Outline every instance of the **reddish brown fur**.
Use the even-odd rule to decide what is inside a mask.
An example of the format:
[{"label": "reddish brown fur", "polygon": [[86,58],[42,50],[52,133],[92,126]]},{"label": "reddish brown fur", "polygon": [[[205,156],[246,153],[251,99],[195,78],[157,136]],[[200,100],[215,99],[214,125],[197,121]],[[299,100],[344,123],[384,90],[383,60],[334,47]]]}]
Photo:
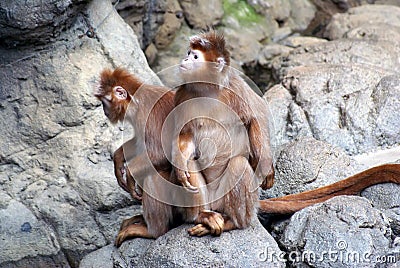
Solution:
[{"label": "reddish brown fur", "polygon": [[[220,234],[220,228],[225,231],[237,228],[246,228],[255,216],[258,198],[253,179],[255,170],[264,172],[260,175],[269,181],[268,186],[272,186],[273,173],[271,152],[269,146],[268,125],[266,120],[261,120],[255,111],[262,110],[264,119],[267,114],[266,104],[247,85],[240,77],[229,70],[229,53],[226,49],[224,37],[214,32],[210,32],[191,38],[190,48],[204,52],[205,61],[218,62],[219,58],[223,58],[225,65],[219,74],[212,68],[204,69],[203,73],[214,72],[221,78],[216,81],[228,81],[221,86],[212,83],[198,82],[185,84],[178,89],[175,96],[175,106],[182,105],[185,101],[202,97],[212,98],[221,102],[232,109],[238,116],[248,131],[250,147],[250,153],[241,143],[246,143],[239,131],[237,137],[231,137],[243,148],[234,153],[231,158],[232,149],[226,148],[226,138],[222,132],[214,132],[218,128],[212,120],[196,119],[187,123],[179,133],[177,142],[173,144],[173,149],[182,151],[184,156],[191,155],[186,150],[187,146],[181,146],[181,139],[187,140],[188,135],[191,136],[191,141],[197,148],[201,139],[212,139],[216,145],[217,154],[212,165],[202,168],[199,178],[209,185],[220,178],[219,187],[232,187],[221,200],[212,202],[209,207],[214,213],[199,213],[195,222],[199,224],[188,231],[192,235],[203,235],[209,233]],[[217,106],[215,116],[228,120],[235,120],[230,113]],[[185,115],[195,113],[192,109],[202,109],[194,105],[187,108],[175,119],[186,122]],[[185,175],[187,170],[176,169],[178,180],[185,184]],[[181,154],[173,153],[176,163],[183,163],[188,160],[183,159]],[[224,218],[223,227],[216,224],[208,224],[215,218]],[[265,167],[258,169],[257,164]],[[261,131],[260,123],[263,128],[265,132]],[[198,74],[199,69],[192,72]],[[190,78],[189,74],[185,73],[185,76]],[[206,193],[205,200],[209,199]],[[202,208],[207,210],[207,205]],[[216,194],[208,194],[212,197]],[[215,213],[221,213],[219,217]],[[204,117],[208,115],[205,111]],[[235,129],[230,130],[235,133]],[[235,125],[234,121],[230,124]]]},{"label": "reddish brown fur", "polygon": [[354,175],[350,177],[330,185],[313,190],[304,192],[266,200],[261,200],[259,211],[262,213],[289,214],[293,213],[311,205],[323,202],[335,196],[342,195],[355,195],[360,193],[364,189],[370,186],[381,183],[400,183],[400,164],[386,164],[369,169]]}]

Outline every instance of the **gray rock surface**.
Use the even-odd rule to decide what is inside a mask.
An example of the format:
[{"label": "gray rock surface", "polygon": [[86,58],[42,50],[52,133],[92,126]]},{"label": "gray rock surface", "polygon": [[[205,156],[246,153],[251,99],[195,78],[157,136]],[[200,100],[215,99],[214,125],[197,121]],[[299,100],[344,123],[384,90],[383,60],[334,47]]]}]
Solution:
[{"label": "gray rock surface", "polygon": [[341,149],[333,146],[325,142],[316,140],[310,137],[302,137],[286,144],[279,148],[279,152],[275,159],[275,183],[272,188],[263,192],[262,197],[274,197],[296,193],[314,189],[333,183],[356,173],[362,168]]},{"label": "gray rock surface", "polygon": [[374,207],[378,209],[382,210],[389,220],[393,233],[393,237],[400,237],[400,185],[389,183],[385,184],[376,185],[372,186],[363,191],[361,195],[362,196],[370,200]]},{"label": "gray rock surface", "polygon": [[46,1],[35,0],[29,1],[21,1],[3,0],[0,4],[0,43],[12,46],[26,45],[34,43],[39,43],[44,44],[55,40],[60,35],[61,31],[70,26],[79,12],[83,10],[88,1],[81,0],[71,0],[56,1],[52,0]]},{"label": "gray rock surface", "polygon": [[331,21],[328,25],[325,32],[325,37],[331,40],[338,39],[344,37],[349,30],[356,28],[363,25],[373,24],[375,23],[386,24],[386,27],[395,26],[400,27],[400,7],[383,5],[367,5],[349,9],[348,12],[342,14],[340,13],[334,15]]},{"label": "gray rock surface", "polygon": [[209,0],[205,6],[201,1],[179,0],[179,2],[183,10],[185,18],[190,26],[199,29],[204,29],[209,26],[214,26],[219,24],[224,14],[223,6],[222,1],[218,0]]},{"label": "gray rock surface", "polygon": [[289,252],[288,259],[294,265],[305,267],[371,267],[379,263],[376,258],[380,257],[394,255],[391,251],[391,231],[387,218],[378,210],[372,207],[369,201],[364,198],[349,196],[342,196],[333,198],[323,203],[305,209],[293,215],[280,240],[282,246]]},{"label": "gray rock surface", "polygon": [[191,225],[184,225],[174,229],[156,240],[140,239],[134,239],[123,243],[119,249],[112,249],[108,246],[86,256],[82,262],[80,268],[97,267],[92,265],[104,261],[105,267],[113,267],[107,266],[110,256],[113,260],[115,267],[215,267],[284,267],[284,263],[280,262],[276,257],[267,256],[266,252],[274,252],[278,257],[281,253],[277,244],[257,220],[250,228],[243,230],[237,230],[223,233],[220,237],[214,237],[208,236],[200,238],[196,237],[190,237],[187,230]]},{"label": "gray rock surface", "polygon": [[[113,9],[109,1],[91,1],[86,12],[88,16],[84,19],[81,14],[72,26],[54,43],[50,44],[38,53],[35,47],[22,50],[2,48],[0,62],[0,118],[5,125],[0,130],[0,180],[2,193],[14,200],[9,204],[18,204],[31,225],[43,238],[37,241],[38,251],[34,254],[29,251],[29,246],[12,254],[8,251],[9,257],[0,258],[0,265],[16,265],[20,263],[42,263],[31,259],[37,256],[49,263],[57,262],[76,267],[83,256],[88,252],[104,246],[114,239],[102,227],[107,225],[99,223],[93,211],[111,212],[132,204],[131,198],[118,187],[112,169],[111,155],[122,138],[122,132],[109,124],[92,92],[100,71],[106,67],[124,66],[143,79],[155,78],[149,68],[135,36],[132,30]],[[95,38],[79,37],[88,28],[86,20],[97,29]],[[108,222],[118,228],[121,218],[115,217]],[[6,210],[12,213],[9,217],[18,219],[18,210],[11,209]],[[0,235],[12,239],[6,228],[1,228]],[[24,222],[17,222],[14,228],[19,228]],[[32,211],[33,215],[28,214],[27,210]]]},{"label": "gray rock surface", "polygon": [[[399,94],[396,82],[399,78],[384,70],[370,68],[354,64],[350,65],[317,64],[312,67],[308,66],[291,67],[282,83],[292,95],[292,99],[285,93],[278,94],[279,98],[273,98],[277,91],[284,92],[284,88],[278,87],[265,94],[269,102],[271,111],[278,123],[274,130],[278,141],[285,141],[299,136],[312,134],[316,139],[325,141],[333,145],[345,149],[348,154],[358,154],[395,145],[398,140],[399,129],[398,120],[393,117],[398,118],[398,97],[393,97]],[[282,97],[289,106],[283,107]],[[284,110],[276,111],[274,107],[279,108]]]}]

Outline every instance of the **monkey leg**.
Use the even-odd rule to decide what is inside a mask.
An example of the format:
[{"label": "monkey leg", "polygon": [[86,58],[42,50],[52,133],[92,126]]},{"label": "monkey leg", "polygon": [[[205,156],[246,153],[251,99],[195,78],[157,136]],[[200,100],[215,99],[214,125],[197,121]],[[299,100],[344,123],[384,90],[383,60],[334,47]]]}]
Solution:
[{"label": "monkey leg", "polygon": [[127,227],[127,226],[140,223],[145,223],[145,221],[143,215],[136,215],[132,217],[127,219],[123,220],[120,227],[120,231]]},{"label": "monkey leg", "polygon": [[115,241],[115,246],[119,247],[124,241],[130,238],[140,237],[145,238],[156,238],[150,234],[147,227],[145,223],[143,222],[144,223],[133,224],[126,226],[124,229],[120,230]]},{"label": "monkey leg", "polygon": [[353,195],[358,194],[367,187],[377,184],[390,182],[400,184],[400,164],[386,164],[384,165],[378,166],[361,172],[345,179],[329,185],[327,186],[304,192],[260,201],[260,207],[259,212],[264,213],[286,214],[290,214],[300,210],[311,205],[323,202],[335,196],[342,195]]},{"label": "monkey leg", "polygon": [[236,156],[230,160],[226,169],[220,179],[220,183],[216,191],[216,196],[224,195],[222,198],[211,203],[211,211],[205,211],[200,213],[196,223],[199,223],[188,231],[192,236],[202,236],[208,234],[219,235],[224,231],[229,231],[235,229],[240,229],[248,227],[253,219],[256,217],[256,210],[258,202],[258,190],[255,191],[257,183],[254,178],[254,173],[247,159],[241,156]]},{"label": "monkey leg", "polygon": [[159,180],[169,179],[169,172],[159,172],[161,173],[156,173],[151,176],[146,178],[143,183],[143,192],[142,196],[143,216],[139,215],[123,221],[119,232],[116,239],[115,244],[117,246],[121,245],[124,240],[137,237],[148,238],[156,238],[164,234],[169,230],[171,225],[173,222],[173,217],[172,206],[164,203],[157,199],[157,196],[161,195],[164,190]]}]

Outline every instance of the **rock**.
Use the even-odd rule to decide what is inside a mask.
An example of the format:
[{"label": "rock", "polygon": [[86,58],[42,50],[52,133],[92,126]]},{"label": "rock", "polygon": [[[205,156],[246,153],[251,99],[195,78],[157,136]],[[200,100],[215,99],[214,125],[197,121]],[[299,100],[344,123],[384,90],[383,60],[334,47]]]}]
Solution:
[{"label": "rock", "polygon": [[293,265],[301,266],[324,267],[330,266],[335,267],[370,267],[377,264],[377,257],[388,256],[391,252],[391,247],[390,238],[391,232],[387,218],[378,210],[372,207],[370,203],[367,199],[353,196],[342,196],[335,197],[323,203],[306,208],[293,215],[280,240],[282,246],[286,249],[289,262]]},{"label": "rock", "polygon": [[[186,232],[190,225],[183,225],[172,230],[155,240],[138,238],[126,241],[118,249],[112,246],[106,246],[86,256],[81,263],[80,268],[96,267],[95,264],[102,263],[101,267],[119,267],[123,268],[132,267],[175,267],[179,266],[183,267],[198,266],[200,262],[202,266],[245,267],[265,267],[265,265],[276,267],[285,267],[278,257],[283,254],[276,243],[257,220],[248,228],[243,230],[237,230],[225,232],[219,237],[206,236],[201,238],[197,237],[192,237]],[[109,263],[112,258],[112,264]]]},{"label": "rock", "polygon": [[194,237],[190,237],[187,232],[188,225],[181,226],[172,230],[165,235],[157,239],[148,247],[141,260],[139,261],[138,266],[153,267],[170,267],[183,266],[188,267],[197,265],[201,262],[202,266],[241,267],[264,267],[267,265],[277,267],[284,267],[284,264],[275,259],[267,259],[263,254],[267,250],[274,251],[278,256],[281,252],[277,244],[258,221],[252,226],[243,230],[236,230],[228,232],[224,232],[220,237],[212,237],[208,236],[200,238]]},{"label": "rock", "polygon": [[79,265],[79,268],[97,268],[99,267],[108,268],[116,267],[113,264],[112,252],[116,249],[114,245],[108,245],[91,253],[86,255],[81,261]]},{"label": "rock", "polygon": [[164,16],[170,8],[169,2],[172,2],[169,0],[148,1],[138,0],[120,0],[117,4],[116,8],[118,12],[128,25],[130,25],[135,32],[138,38],[141,48],[146,48],[154,39],[159,28],[164,22]]},{"label": "rock", "polygon": [[[300,118],[294,128],[283,126],[279,129],[275,128],[277,135],[284,133],[287,137],[279,136],[278,140],[285,140],[298,136],[301,131],[310,128],[314,138],[325,141],[333,145],[343,148],[348,153],[353,155],[396,145],[394,140],[398,140],[398,121],[393,118],[398,112],[397,96],[398,92],[396,84],[397,78],[391,75],[387,75],[387,72],[356,65],[346,65],[338,66],[326,64],[313,67],[297,67],[291,69],[282,83],[294,96],[294,104],[290,103],[287,109],[289,118],[298,114]],[[391,91],[387,99],[391,104],[378,101],[378,95],[385,90]],[[281,110],[278,114],[285,114]],[[271,98],[269,102],[275,102]],[[295,108],[292,112],[289,108]],[[307,115],[303,118],[302,114]],[[275,114],[274,110],[270,111]]]},{"label": "rock", "polygon": [[0,37],[1,43],[11,47],[15,46],[28,45],[36,43],[42,44],[46,44],[55,40],[65,28],[69,27],[75,19],[77,14],[85,7],[88,1],[80,0],[68,1],[66,0],[54,2],[55,1],[45,1],[35,0],[27,2],[19,1],[5,0],[0,2]]},{"label": "rock", "polygon": [[[12,202],[16,202],[27,211],[32,211],[37,220],[25,213],[21,214],[28,219],[19,224],[18,228],[28,221],[33,230],[39,230],[42,238],[37,238],[38,253],[29,252],[30,247],[25,245],[26,250],[10,247],[2,252],[1,261],[7,260],[7,267],[32,267],[29,263],[44,264],[35,266],[55,266],[58,262],[66,266],[77,267],[81,258],[89,252],[107,245],[116,234],[101,228],[111,225],[117,229],[121,221],[118,217],[107,219],[98,216],[95,211],[118,215],[118,209],[132,205],[131,198],[118,186],[113,174],[112,154],[125,135],[129,138],[133,135],[109,124],[100,104],[93,95],[93,90],[101,70],[107,67],[123,66],[143,79],[155,84],[160,82],[148,66],[144,55],[132,30],[115,11],[109,1],[91,1],[84,13],[79,13],[70,28],[64,30],[61,37],[54,36],[54,42],[38,51],[36,47],[26,46],[23,50],[0,47],[0,117],[4,127],[0,128],[0,176],[1,190]],[[95,35],[92,39],[85,35],[79,38],[88,28],[88,24],[95,27]],[[15,242],[15,237],[7,235],[1,245],[10,245]],[[44,6],[50,5],[50,1],[42,1]],[[0,207],[9,205],[0,200]],[[28,230],[30,225],[24,225],[23,229]],[[19,255],[17,260],[10,257]],[[3,227],[3,214],[0,218]]]},{"label": "rock", "polygon": [[211,0],[204,4],[204,2],[198,1],[182,0],[178,0],[184,12],[184,15],[187,21],[190,26],[199,29],[204,29],[208,26],[213,26],[219,24],[224,14],[224,10],[223,8],[222,1],[218,0]]},{"label": "rock", "polygon": [[400,7],[393,6],[379,5],[365,5],[363,6],[357,7],[349,9],[346,13],[338,13],[333,16],[331,21],[328,25],[325,32],[324,36],[331,40],[338,39],[344,37],[347,32],[362,25],[369,24],[379,23],[380,24],[386,24],[389,26],[393,26],[400,27]]},{"label": "rock", "polygon": [[60,265],[69,267],[68,262],[62,251],[55,234],[51,227],[44,222],[37,219],[29,209],[21,203],[11,199],[2,193],[1,197],[6,197],[8,201],[2,204],[0,210],[0,217],[1,221],[0,232],[0,267],[21,267],[29,265],[34,265],[39,267]]},{"label": "rock", "polygon": [[263,16],[257,13],[252,6],[251,6],[244,1],[225,1],[224,4],[225,15],[224,13],[223,24],[227,26],[222,29],[227,42],[227,47],[231,54],[231,57],[241,65],[246,64],[251,64],[256,62],[259,53],[264,43],[265,43],[272,38],[273,34],[278,28],[278,23],[270,16]]},{"label": "rock", "polygon": [[364,190],[360,195],[370,200],[374,207],[383,211],[383,212],[389,220],[393,233],[393,235],[400,236],[400,197],[399,193],[400,189],[400,185],[396,184],[389,183],[385,184],[381,184],[372,186]]},{"label": "rock", "polygon": [[315,37],[301,36],[289,36],[280,42],[282,45],[287,46],[293,48],[297,48],[297,47],[310,45],[327,42],[327,40],[325,39]]},{"label": "rock", "polygon": [[164,48],[168,46],[171,43],[175,36],[176,32],[180,29],[181,25],[182,18],[178,19],[175,13],[166,13],[164,17],[164,24],[161,25],[156,34],[155,39],[155,44],[157,48]]},{"label": "rock", "polygon": [[276,197],[305,191],[315,189],[333,183],[356,173],[361,168],[350,157],[345,154],[343,150],[334,147],[325,142],[316,140],[309,137],[302,137],[284,145],[280,148],[280,152],[275,159],[275,183],[273,187],[267,191],[263,191],[263,197]]},{"label": "rock", "polygon": [[291,7],[291,15],[288,22],[288,26],[292,29],[293,32],[301,32],[307,29],[308,26],[314,17],[317,9],[316,8],[313,4],[313,1],[305,0],[289,0]]},{"label": "rock", "polygon": [[345,33],[344,38],[352,39],[373,40],[378,41],[378,40],[391,42],[398,43],[400,39],[400,27],[398,27],[382,23],[374,23],[372,24],[364,24],[354,28]]},{"label": "rock", "polygon": [[281,82],[289,70],[296,66],[312,66],[324,64],[343,65],[362,65],[366,69],[373,68],[379,71],[385,71],[391,74],[399,70],[399,66],[396,62],[400,55],[400,48],[394,42],[365,40],[351,40],[344,39],[334,41],[314,44],[301,47],[294,50],[288,55],[276,60],[272,65],[274,74]]},{"label": "rock", "polygon": [[138,215],[143,213],[141,206],[135,205],[134,206],[126,207],[119,209],[111,211],[96,211],[95,219],[98,224],[99,228],[104,235],[108,243],[114,244],[117,235],[122,221],[131,217],[134,215]]},{"label": "rock", "polygon": [[307,0],[289,0],[291,1],[283,0],[247,0],[248,3],[255,9],[257,13],[262,14],[273,19],[278,23],[280,27],[288,27],[290,32],[300,32],[306,29],[308,25],[314,17],[315,11],[316,13],[316,8],[311,1]]}]

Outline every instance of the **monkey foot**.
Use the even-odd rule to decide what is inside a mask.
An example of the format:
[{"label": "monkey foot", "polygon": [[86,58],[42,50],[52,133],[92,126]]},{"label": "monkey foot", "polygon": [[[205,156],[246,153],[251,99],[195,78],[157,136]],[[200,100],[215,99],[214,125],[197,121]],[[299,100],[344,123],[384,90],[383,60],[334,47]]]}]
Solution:
[{"label": "monkey foot", "polygon": [[121,230],[119,232],[116,238],[115,242],[115,246],[118,247],[126,240],[132,238],[138,237],[147,238],[154,238],[148,233],[147,226],[143,223],[138,223],[136,224],[132,224],[125,227]]},{"label": "monkey foot", "polygon": [[136,215],[132,217],[127,219],[123,220],[120,227],[120,231],[130,225],[137,224],[141,224],[145,223],[143,216],[144,215]]},{"label": "monkey foot", "polygon": [[193,235],[194,236],[201,236],[205,235],[209,233],[212,235],[219,236],[224,230],[224,219],[220,213],[212,211],[202,211],[198,216],[195,222],[199,224],[194,227],[189,229],[189,234]]},{"label": "monkey foot", "polygon": [[193,227],[188,229],[188,233],[192,236],[196,236],[200,237],[211,233],[209,229],[205,226],[202,224],[197,224],[197,225]]}]

